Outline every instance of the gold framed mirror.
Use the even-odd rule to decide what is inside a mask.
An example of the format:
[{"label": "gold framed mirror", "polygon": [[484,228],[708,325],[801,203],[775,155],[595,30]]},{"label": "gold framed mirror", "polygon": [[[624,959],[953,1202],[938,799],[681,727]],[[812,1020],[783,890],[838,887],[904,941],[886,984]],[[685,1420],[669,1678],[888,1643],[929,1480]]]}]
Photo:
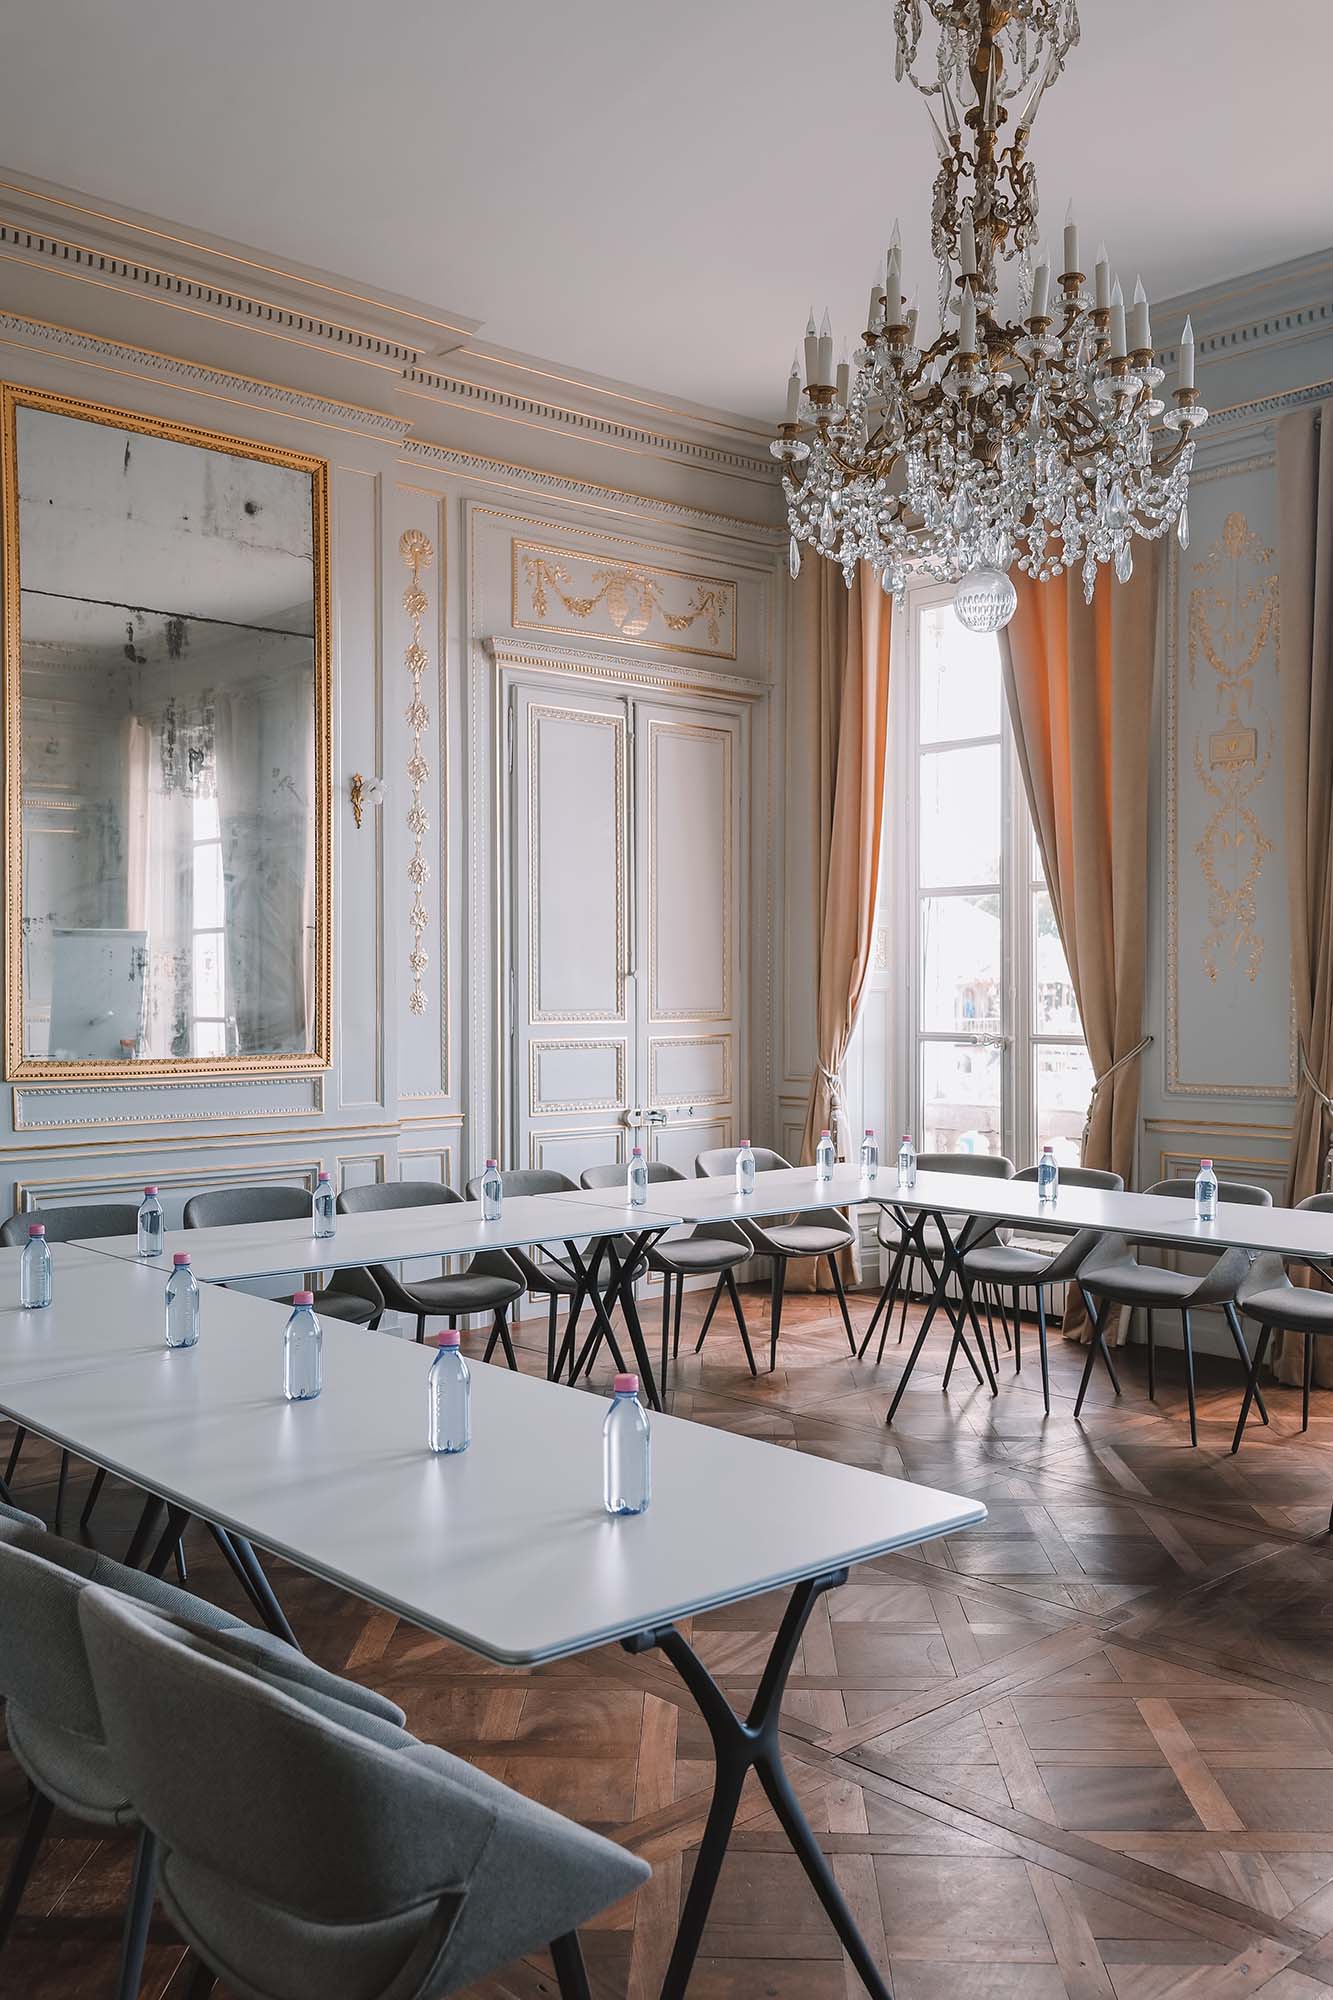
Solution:
[{"label": "gold framed mirror", "polygon": [[331,1036],[331,713],[327,463],[319,458],[36,390],[3,384],[0,513],[3,528],[6,1076],[65,1083],[287,1074],[328,1068]]}]

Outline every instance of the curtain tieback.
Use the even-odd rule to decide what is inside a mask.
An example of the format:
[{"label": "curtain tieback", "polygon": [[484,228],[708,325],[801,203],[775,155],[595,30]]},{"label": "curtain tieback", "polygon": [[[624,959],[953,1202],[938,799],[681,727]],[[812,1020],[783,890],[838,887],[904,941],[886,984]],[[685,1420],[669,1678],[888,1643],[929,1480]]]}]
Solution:
[{"label": "curtain tieback", "polygon": [[821,1060],[817,1065],[819,1075],[828,1090],[831,1108],[831,1130],[835,1145],[835,1152],[840,1151],[840,1144],[846,1131],[848,1117],[846,1097],[841,1074],[830,1069]]},{"label": "curtain tieback", "polygon": [[1152,1044],[1154,1037],[1150,1033],[1143,1036],[1139,1043],[1111,1064],[1106,1071],[1096,1077],[1090,1096],[1080,1143],[1080,1161],[1085,1158],[1092,1122],[1100,1092],[1105,1084],[1121,1069],[1137,1058]]}]

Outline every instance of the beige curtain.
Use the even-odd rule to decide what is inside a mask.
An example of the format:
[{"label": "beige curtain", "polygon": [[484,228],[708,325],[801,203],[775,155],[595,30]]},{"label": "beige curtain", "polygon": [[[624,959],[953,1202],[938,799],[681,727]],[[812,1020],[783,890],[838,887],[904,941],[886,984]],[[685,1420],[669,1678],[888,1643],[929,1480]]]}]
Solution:
[{"label": "beige curtain", "polygon": [[[1328,1100],[1333,1094],[1333,402],[1285,414],[1277,426],[1281,687],[1292,977],[1300,1062],[1287,1199],[1294,1202],[1322,1188],[1329,1131]],[[1300,1380],[1301,1341],[1288,1334],[1274,1364],[1280,1380]],[[1316,1341],[1315,1366],[1321,1383],[1333,1383],[1333,1366]]]},{"label": "beige curtain", "polygon": [[[1015,573],[1019,604],[1002,646],[1006,691],[1037,840],[1096,1079],[1084,1150],[1084,1164],[1117,1171],[1131,1182],[1137,1133],[1146,970],[1149,776],[1159,560],[1157,544],[1135,543],[1135,571],[1126,585],[1100,570],[1092,604],[1085,604],[1079,571],[1039,584]],[[1086,1330],[1079,1300],[1066,1315],[1065,1335],[1075,1339]]]}]

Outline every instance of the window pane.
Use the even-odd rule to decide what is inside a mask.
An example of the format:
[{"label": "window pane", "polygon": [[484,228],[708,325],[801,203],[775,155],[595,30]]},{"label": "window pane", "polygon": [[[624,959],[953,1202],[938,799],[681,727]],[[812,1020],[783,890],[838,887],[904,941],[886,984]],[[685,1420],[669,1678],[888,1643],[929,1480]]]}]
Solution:
[{"label": "window pane", "polygon": [[1061,1165],[1079,1165],[1080,1142],[1094,1080],[1092,1068],[1084,1045],[1034,1045],[1038,1148],[1050,1142]]},{"label": "window pane", "polygon": [[1001,815],[1001,750],[997,745],[927,753],[919,759],[920,789],[919,880],[923,889],[1000,882]]},{"label": "window pane", "polygon": [[193,1006],[196,1016],[221,1016],[224,1011],[224,977],[221,933],[214,932],[194,935],[194,975]]},{"label": "window pane", "polygon": [[192,804],[193,837],[197,841],[214,840],[220,838],[220,818],[217,796],[196,796]]},{"label": "window pane", "polygon": [[919,1151],[1001,1153],[1001,1050],[949,1043],[922,1043],[922,1128]]},{"label": "window pane", "polygon": [[921,973],[920,1026],[934,1032],[999,1033],[1001,1028],[1002,934],[999,893],[981,896],[923,897],[921,901]]},{"label": "window pane", "polygon": [[210,842],[194,846],[193,855],[193,928],[198,929],[222,928],[224,922],[222,844]]},{"label": "window pane", "polygon": [[1083,1031],[1063,947],[1058,932],[1049,894],[1043,890],[1033,895],[1034,1005],[1034,1031],[1039,1034],[1070,1034],[1082,1038]]},{"label": "window pane", "polygon": [[970,634],[959,622],[951,604],[928,606],[920,616],[920,740],[924,743],[999,734],[1001,714],[1001,683],[998,640],[995,636]]}]

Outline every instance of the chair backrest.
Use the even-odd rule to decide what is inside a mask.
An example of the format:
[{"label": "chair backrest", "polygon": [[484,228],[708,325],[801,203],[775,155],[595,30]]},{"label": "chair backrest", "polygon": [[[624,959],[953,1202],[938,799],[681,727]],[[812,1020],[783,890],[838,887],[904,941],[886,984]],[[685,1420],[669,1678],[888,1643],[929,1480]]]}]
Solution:
[{"label": "chair backrest", "polygon": [[[1059,1170],[1059,1179],[1061,1187],[1077,1187],[1107,1191],[1122,1192],[1124,1187],[1123,1177],[1117,1173],[1106,1170],[1061,1166]],[[1036,1182],[1040,1168],[1034,1165],[1017,1171],[1013,1176],[1016,1181],[1029,1183]]]},{"label": "chair backrest", "polygon": [[410,1207],[457,1203],[463,1199],[456,1191],[438,1182],[418,1181],[398,1181],[366,1184],[346,1188],[338,1195],[337,1206],[339,1213],[353,1214],[402,1209]]},{"label": "chair backrest", "polygon": [[[695,1172],[698,1177],[706,1178],[733,1174],[739,1147],[705,1149],[695,1157]],[[754,1146],[753,1151],[757,1171],[771,1171],[789,1168],[792,1163],[772,1149]]]},{"label": "chair backrest", "polygon": [[73,1240],[133,1234],[137,1227],[138,1208],[136,1204],[120,1203],[95,1204],[88,1203],[52,1208],[36,1208],[11,1215],[0,1226],[0,1244],[9,1247],[26,1244],[29,1224],[35,1221],[44,1223],[48,1242],[65,1242]]},{"label": "chair backrest", "polygon": [[[626,1181],[627,1163],[609,1163],[583,1169],[579,1180],[583,1189],[624,1188]],[[646,1166],[649,1183],[683,1180],[685,1176],[675,1167],[660,1161],[647,1161]]]},{"label": "chair backrest", "polygon": [[922,1173],[947,1173],[974,1174],[981,1177],[1012,1179],[1014,1172],[1013,1163],[1006,1156],[957,1152],[928,1152],[917,1155],[917,1170]]},{"label": "chair backrest", "polygon": [[1333,1213],[1333,1193],[1316,1193],[1304,1198],[1296,1204],[1297,1208],[1304,1211]]},{"label": "chair backrest", "polygon": [[[577,1183],[567,1175],[554,1169],[530,1169],[526,1170],[505,1170],[502,1175],[504,1192],[507,1196],[520,1197],[577,1191]],[[469,1200],[480,1200],[482,1189],[482,1175],[470,1178],[466,1185],[466,1195]]]},{"label": "chair backrest", "polygon": [[300,1188],[276,1184],[244,1186],[211,1190],[190,1197],[184,1207],[183,1218],[185,1228],[195,1228],[305,1219],[312,1217],[312,1198],[309,1192]]},{"label": "chair backrest", "polygon": [[[1220,1201],[1241,1205],[1272,1206],[1272,1196],[1268,1189],[1260,1185],[1227,1180],[1218,1180],[1218,1197]],[[1194,1193],[1194,1177],[1175,1177],[1162,1180],[1147,1187],[1144,1193],[1170,1197],[1191,1198]]]},{"label": "chair backrest", "polygon": [[429,1764],[375,1743],[221,1659],[210,1648],[106,1590],[89,1589],[78,1609],[104,1730],[140,1815],[166,1849],[268,1905],[316,1923],[373,1924],[455,1892],[460,1898],[497,1821],[495,1806]]}]

